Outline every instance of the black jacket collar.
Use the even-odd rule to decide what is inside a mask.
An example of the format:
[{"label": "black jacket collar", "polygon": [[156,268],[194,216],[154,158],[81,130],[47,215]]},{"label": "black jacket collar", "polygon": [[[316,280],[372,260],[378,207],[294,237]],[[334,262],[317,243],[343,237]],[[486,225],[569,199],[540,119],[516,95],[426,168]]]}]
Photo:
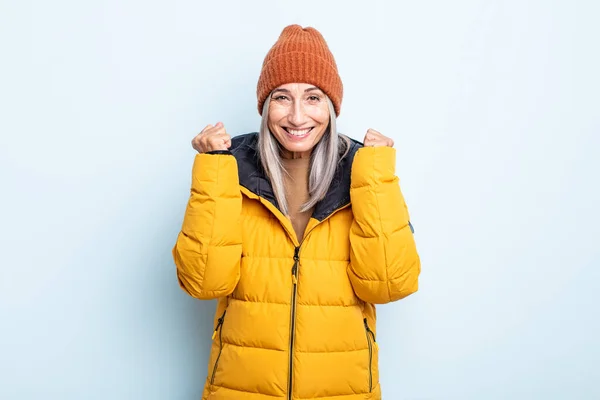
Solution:
[{"label": "black jacket collar", "polygon": [[[236,136],[232,138],[231,154],[235,156],[238,163],[239,179],[240,185],[271,203],[280,210],[271,185],[259,160],[257,150],[258,132]],[[363,145],[351,139],[350,149],[345,157],[341,159],[335,173],[334,178],[324,199],[316,204],[312,217],[318,220],[322,221],[339,208],[350,203],[350,176],[352,164],[356,151]]]}]

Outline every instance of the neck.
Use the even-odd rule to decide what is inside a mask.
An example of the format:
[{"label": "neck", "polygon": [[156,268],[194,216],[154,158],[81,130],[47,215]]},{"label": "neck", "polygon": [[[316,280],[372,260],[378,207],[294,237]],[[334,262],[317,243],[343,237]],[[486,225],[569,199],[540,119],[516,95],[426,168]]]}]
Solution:
[{"label": "neck", "polygon": [[282,148],[281,151],[281,157],[284,159],[309,159],[311,154],[311,151],[303,152],[292,152]]}]

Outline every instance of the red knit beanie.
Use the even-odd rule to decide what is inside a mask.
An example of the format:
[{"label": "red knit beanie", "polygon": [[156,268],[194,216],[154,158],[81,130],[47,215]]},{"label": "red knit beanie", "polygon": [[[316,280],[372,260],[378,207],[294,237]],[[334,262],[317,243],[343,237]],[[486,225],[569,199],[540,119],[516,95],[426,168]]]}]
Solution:
[{"label": "red knit beanie", "polygon": [[264,60],[257,87],[258,111],[262,116],[262,110],[265,100],[274,89],[284,84],[291,83],[306,83],[314,85],[321,89],[331,100],[339,117],[343,93],[343,87],[334,58],[325,40],[317,30],[311,27],[303,28],[298,25],[291,25],[284,28],[278,40],[269,51]]}]

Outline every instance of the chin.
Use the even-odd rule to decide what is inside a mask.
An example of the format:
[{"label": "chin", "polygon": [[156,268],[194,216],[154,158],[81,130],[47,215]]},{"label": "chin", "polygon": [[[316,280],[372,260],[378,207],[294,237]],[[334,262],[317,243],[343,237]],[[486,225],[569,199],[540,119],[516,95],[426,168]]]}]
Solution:
[{"label": "chin", "polygon": [[297,153],[303,153],[310,152],[315,147],[312,143],[308,144],[285,143],[283,146],[287,151]]}]

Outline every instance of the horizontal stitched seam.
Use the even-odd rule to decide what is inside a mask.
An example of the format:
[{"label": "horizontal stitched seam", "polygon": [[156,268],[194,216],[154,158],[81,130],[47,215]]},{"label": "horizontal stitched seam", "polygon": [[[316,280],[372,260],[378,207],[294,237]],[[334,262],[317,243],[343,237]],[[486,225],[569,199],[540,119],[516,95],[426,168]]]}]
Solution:
[{"label": "horizontal stitched seam", "polygon": [[361,349],[341,350],[333,350],[313,351],[304,351],[296,349],[295,348],[295,352],[302,353],[313,353],[317,354],[322,353],[342,353],[351,352],[366,351],[370,349],[366,348],[363,348]]},{"label": "horizontal stitched seam", "polygon": [[346,305],[342,304],[311,304],[301,303],[297,303],[297,305],[313,307],[355,307],[360,305],[358,303]]},{"label": "horizontal stitched seam", "polygon": [[236,347],[241,347],[257,349],[274,351],[281,352],[287,351],[287,348],[286,350],[282,349],[277,349],[266,347],[260,347],[256,346],[244,345],[236,344],[231,342],[223,341],[223,345],[224,344],[230,345]]},{"label": "horizontal stitched seam", "polygon": [[[354,392],[350,393],[336,395],[332,395],[316,397],[306,398],[296,398],[299,400],[312,400],[325,399],[329,399],[335,397],[358,395],[359,395],[363,396],[370,393],[367,392],[355,393],[357,392]],[[375,388],[380,385],[378,385],[373,387],[373,391],[371,393],[375,392]]]},{"label": "horizontal stitched seam", "polygon": [[401,276],[396,278],[382,279],[378,279],[364,278],[360,276],[357,275],[357,278],[363,281],[382,282],[393,282],[398,281],[404,279],[404,274]]},{"label": "horizontal stitched seam", "polygon": [[392,230],[392,232],[372,235],[362,235],[358,234],[357,236],[358,236],[362,239],[374,239],[381,238],[388,239],[389,241],[390,236],[391,236],[400,232],[407,228],[410,228],[410,225],[408,223],[405,225],[400,226],[402,227],[397,227]]},{"label": "horizontal stitched seam", "polygon": [[[323,261],[330,262],[332,261],[348,263],[350,262],[349,258],[347,259],[324,259],[308,257],[302,257],[302,254],[300,257],[300,261],[306,260],[317,261]],[[289,259],[293,260],[293,256],[285,257],[260,256],[250,255],[243,255],[244,258],[268,259],[284,259],[288,260]]]},{"label": "horizontal stitched seam", "polygon": [[277,399],[281,399],[283,397],[280,395],[271,395],[259,392],[254,391],[237,389],[222,385],[212,385],[214,386],[222,388],[233,391],[244,393],[251,393],[266,396],[272,397]]},{"label": "horizontal stitched seam", "polygon": [[380,186],[393,185],[398,184],[398,182],[394,179],[390,180],[378,180],[374,182],[368,182],[360,185],[352,186],[351,185],[351,190],[367,190],[370,188],[374,188],[372,187],[379,188]]},{"label": "horizontal stitched seam", "polygon": [[[342,304],[313,304],[297,303],[297,305],[315,307],[355,307],[361,305],[357,303],[355,304],[346,305]],[[233,297],[232,296],[231,300],[242,302],[258,303],[263,304],[275,304],[289,306],[291,305],[288,303],[271,302],[265,301],[261,301],[245,299],[240,299]]]},{"label": "horizontal stitched seam", "polygon": [[240,299],[233,297],[230,299],[233,300],[243,302],[261,303],[264,304],[276,304],[281,305],[290,306],[290,303],[269,302],[265,301],[259,301],[244,299]]}]

